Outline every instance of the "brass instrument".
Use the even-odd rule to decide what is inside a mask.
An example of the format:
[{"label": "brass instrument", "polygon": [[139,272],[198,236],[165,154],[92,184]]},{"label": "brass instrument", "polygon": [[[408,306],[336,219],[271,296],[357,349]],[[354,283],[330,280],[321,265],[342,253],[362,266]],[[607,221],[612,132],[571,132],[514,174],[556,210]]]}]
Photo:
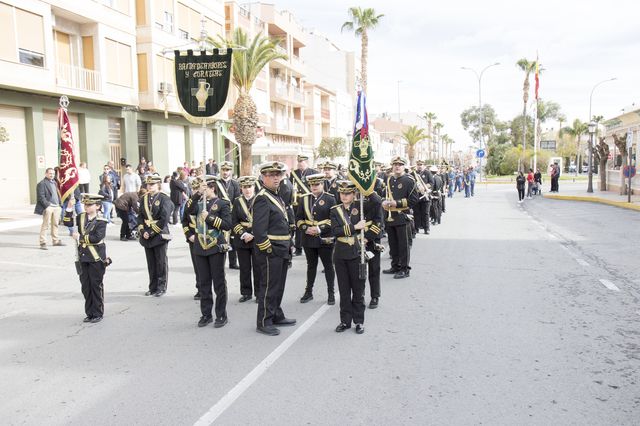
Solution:
[{"label": "brass instrument", "polygon": [[[386,196],[387,201],[391,201],[392,199],[391,193],[390,180],[391,176],[389,176],[387,182],[386,192],[387,198]],[[392,212],[390,207],[388,207],[388,213],[387,222],[393,222],[394,220],[392,217]]]}]

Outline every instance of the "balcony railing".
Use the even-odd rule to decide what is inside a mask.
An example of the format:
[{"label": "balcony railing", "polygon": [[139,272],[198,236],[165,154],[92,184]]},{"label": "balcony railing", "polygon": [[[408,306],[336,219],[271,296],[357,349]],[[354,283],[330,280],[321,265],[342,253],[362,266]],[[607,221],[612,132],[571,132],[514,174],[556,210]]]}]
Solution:
[{"label": "balcony railing", "polygon": [[298,88],[294,88],[296,87],[292,88],[292,96],[293,100],[299,103],[303,104],[305,101],[305,99],[303,91]]},{"label": "balcony railing", "polygon": [[100,72],[62,63],[58,63],[56,77],[57,85],[70,88],[96,92],[100,92],[102,87],[101,82],[101,76]]},{"label": "balcony railing", "polygon": [[288,55],[287,49],[280,45],[276,45],[276,51],[279,53],[286,55]]},{"label": "balcony railing", "polygon": [[292,127],[292,131],[296,133],[303,133],[305,132],[304,123],[302,120],[298,120],[294,119],[292,121],[293,125]]},{"label": "balcony railing", "polygon": [[288,93],[287,86],[286,82],[279,80],[281,79],[275,78],[277,79],[272,80],[271,90],[277,95],[281,98],[288,98]]}]

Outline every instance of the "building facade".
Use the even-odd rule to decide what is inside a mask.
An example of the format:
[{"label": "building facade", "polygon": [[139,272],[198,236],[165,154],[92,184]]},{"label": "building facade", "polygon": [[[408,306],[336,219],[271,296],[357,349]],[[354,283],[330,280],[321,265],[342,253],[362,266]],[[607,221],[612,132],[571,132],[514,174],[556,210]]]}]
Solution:
[{"label": "building facade", "polygon": [[[631,165],[637,167],[637,153],[640,146],[640,109],[633,105],[623,109],[623,113],[604,122],[605,132],[604,131],[605,141],[609,146],[610,152],[609,160],[607,163],[607,190],[619,193],[628,186],[628,178],[624,178],[623,173],[624,166],[629,164],[628,157],[623,155],[615,144],[613,136],[615,134],[620,138],[627,134],[631,135]],[[640,193],[640,179],[637,175],[631,179],[631,187],[635,194]]]}]

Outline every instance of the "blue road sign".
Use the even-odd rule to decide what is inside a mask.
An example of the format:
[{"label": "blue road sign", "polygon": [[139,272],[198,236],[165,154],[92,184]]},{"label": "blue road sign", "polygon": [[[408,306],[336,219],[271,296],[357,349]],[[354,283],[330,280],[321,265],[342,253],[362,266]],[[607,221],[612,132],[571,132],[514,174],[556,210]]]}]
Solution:
[{"label": "blue road sign", "polygon": [[483,149],[478,149],[476,152],[476,157],[479,158],[483,158],[485,155],[485,150]]},{"label": "blue road sign", "polygon": [[623,170],[623,174],[625,178],[627,178],[631,177],[631,178],[635,177],[636,173],[636,167],[634,166],[624,166]]}]

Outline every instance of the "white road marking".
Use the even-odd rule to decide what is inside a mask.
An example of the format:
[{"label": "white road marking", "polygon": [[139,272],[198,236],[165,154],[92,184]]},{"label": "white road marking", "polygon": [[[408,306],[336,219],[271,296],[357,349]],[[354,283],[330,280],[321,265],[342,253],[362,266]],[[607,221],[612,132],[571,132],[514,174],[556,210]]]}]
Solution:
[{"label": "white road marking", "polygon": [[604,279],[599,279],[600,282],[607,288],[614,291],[620,291],[620,290],[615,284],[608,280]]},{"label": "white road marking", "polygon": [[0,261],[0,264],[14,265],[19,266],[25,266],[30,268],[37,267],[41,267],[47,269],[53,269],[66,270],[70,269],[71,265],[70,267],[66,267],[54,265],[45,265],[34,263],[13,262],[11,261]]},{"label": "white road marking", "polygon": [[235,386],[214,405],[201,417],[193,425],[198,426],[211,425],[228,408],[254,383],[258,380],[260,376],[268,370],[278,359],[281,356],[331,307],[325,303],[310,317],[290,336],[285,340],[275,349]]},{"label": "white road marking", "polygon": [[8,222],[0,224],[0,232],[23,228],[28,227],[37,226],[42,224],[42,218],[36,219],[15,220]]},{"label": "white road marking", "polygon": [[25,312],[25,310],[14,310],[16,311],[11,311],[4,314],[0,314],[0,320],[10,317],[18,315]]},{"label": "white road marking", "polygon": [[575,258],[576,262],[582,266],[588,267],[589,265],[590,267],[589,263],[584,260],[580,258]]}]

